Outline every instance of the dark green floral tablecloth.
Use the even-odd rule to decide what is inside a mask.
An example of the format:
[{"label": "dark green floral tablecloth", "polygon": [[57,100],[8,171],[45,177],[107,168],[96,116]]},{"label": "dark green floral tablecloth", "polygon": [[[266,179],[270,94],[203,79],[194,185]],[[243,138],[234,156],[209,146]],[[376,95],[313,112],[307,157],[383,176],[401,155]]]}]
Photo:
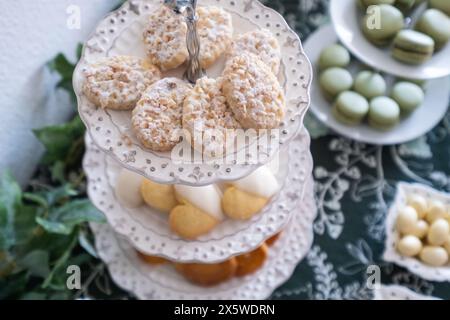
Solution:
[{"label": "dark green floral tablecloth", "polygon": [[[450,192],[450,112],[441,123],[425,136],[406,144],[387,147],[380,147],[358,143],[335,135],[309,115],[306,120],[306,125],[313,139],[311,149],[315,164],[314,174],[318,215],[314,224],[315,238],[311,251],[297,268],[293,277],[273,294],[273,299],[371,299],[373,294],[366,286],[366,270],[369,265],[379,265],[382,271],[382,284],[400,284],[422,294],[450,299],[450,283],[437,283],[426,281],[400,267],[385,262],[381,259],[384,248],[384,220],[387,209],[393,199],[396,183],[400,181],[424,183],[440,190]],[[328,0],[265,0],[264,3],[280,12],[305,41],[310,33],[327,21]],[[116,288],[112,283],[102,264],[93,267],[90,282],[90,289],[83,292],[83,296],[105,298],[130,298],[127,294]]]}]

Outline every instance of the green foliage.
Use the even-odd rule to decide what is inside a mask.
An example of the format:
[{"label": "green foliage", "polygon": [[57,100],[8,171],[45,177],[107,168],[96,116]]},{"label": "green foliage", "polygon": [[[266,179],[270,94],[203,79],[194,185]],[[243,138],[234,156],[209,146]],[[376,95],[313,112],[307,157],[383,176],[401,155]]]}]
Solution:
[{"label": "green foliage", "polygon": [[[67,289],[66,284],[67,275],[66,270],[68,266],[73,264],[82,265],[94,259],[95,251],[89,242],[87,222],[104,222],[104,216],[87,200],[85,192],[85,176],[81,169],[82,156],[84,152],[84,125],[77,115],[69,123],[38,129],[33,132],[46,149],[37,177],[27,190],[23,192],[11,175],[7,172],[0,176],[0,299],[70,299],[77,293]],[[64,55],[59,54],[48,65],[50,69],[59,74],[60,78],[57,87],[68,91],[73,97],[72,76],[75,67]]]}]

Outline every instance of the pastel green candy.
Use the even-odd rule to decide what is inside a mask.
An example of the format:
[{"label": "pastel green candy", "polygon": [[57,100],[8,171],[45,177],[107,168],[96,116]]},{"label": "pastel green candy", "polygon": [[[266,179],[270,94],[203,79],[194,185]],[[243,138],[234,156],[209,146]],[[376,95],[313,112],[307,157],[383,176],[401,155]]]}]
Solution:
[{"label": "pastel green candy", "polygon": [[423,104],[424,98],[424,93],[422,89],[417,85],[413,83],[409,82],[398,82],[394,87],[392,91],[391,96],[398,104],[402,112],[406,114],[409,114]]},{"label": "pastel green candy", "polygon": [[425,62],[431,58],[434,52],[435,43],[433,39],[427,35],[417,31],[411,30],[401,30],[397,35],[394,40],[394,44],[392,53],[393,57],[402,62],[409,64],[420,64]]},{"label": "pastel green candy", "polygon": [[450,15],[450,1],[448,0],[430,0],[429,2],[431,7],[442,11],[448,15],[449,17]]},{"label": "pastel green candy", "polygon": [[328,68],[335,67],[345,67],[349,65],[351,59],[350,54],[347,49],[342,46],[338,44],[333,44],[323,50],[320,56],[319,61],[319,68],[323,70]]},{"label": "pastel green candy", "polygon": [[359,0],[359,4],[364,8],[368,7],[372,5],[387,4],[393,5],[396,1],[394,0]]},{"label": "pastel green candy", "polygon": [[326,70],[322,73],[319,80],[321,88],[325,96],[329,100],[333,100],[336,96],[342,92],[350,89],[353,85],[353,79],[351,73],[345,69],[333,67]]},{"label": "pastel green candy", "polygon": [[376,129],[383,130],[388,130],[398,124],[400,120],[400,107],[395,101],[388,97],[383,96],[372,99],[370,103],[369,116],[369,125]]},{"label": "pastel green candy", "polygon": [[446,14],[439,10],[435,9],[427,9],[423,14],[419,20],[416,26],[416,30],[424,33],[431,37],[435,42],[437,50],[445,46],[450,39],[450,18]]},{"label": "pastel green candy", "polygon": [[368,71],[362,71],[356,76],[354,87],[355,91],[362,95],[368,99],[371,99],[375,97],[385,95],[386,91],[386,83],[383,77],[379,74],[374,72]]},{"label": "pastel green candy", "polygon": [[333,108],[332,112],[336,119],[341,122],[348,125],[356,125],[362,122],[362,121],[367,114],[369,110],[369,103],[364,97],[357,93],[352,91],[345,91],[340,94],[336,100]]},{"label": "pastel green candy", "polygon": [[404,17],[401,11],[392,5],[382,4],[381,5],[371,6],[367,13],[364,17],[362,23],[362,30],[367,39],[374,44],[378,46],[384,46],[388,45],[398,32],[404,28]]}]

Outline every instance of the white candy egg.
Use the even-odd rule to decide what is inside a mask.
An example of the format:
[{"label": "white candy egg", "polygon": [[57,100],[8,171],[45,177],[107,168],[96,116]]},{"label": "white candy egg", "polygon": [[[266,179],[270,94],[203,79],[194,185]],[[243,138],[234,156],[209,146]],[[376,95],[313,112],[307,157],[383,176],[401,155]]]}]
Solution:
[{"label": "white candy egg", "polygon": [[428,204],[428,209],[427,213],[426,218],[429,223],[433,223],[435,220],[440,219],[446,219],[448,214],[446,205],[441,201],[437,200],[431,200]]},{"label": "white candy egg", "polygon": [[418,255],[421,251],[423,246],[421,240],[415,236],[408,235],[408,236],[403,237],[398,243],[397,248],[400,254],[404,256],[411,257]]},{"label": "white candy egg", "polygon": [[411,234],[414,229],[418,221],[418,216],[417,211],[412,207],[408,206],[399,210],[397,220],[397,230],[404,234]]},{"label": "white candy egg", "polygon": [[426,221],[422,220],[419,220],[414,227],[412,231],[411,229],[410,235],[413,235],[421,239],[425,238],[428,234],[429,230],[429,225]]},{"label": "white candy egg", "polygon": [[444,247],[450,256],[450,235],[447,239],[446,244],[445,242]]},{"label": "white candy egg", "polygon": [[416,210],[418,215],[420,219],[424,218],[426,214],[428,208],[428,204],[426,198],[420,195],[412,195],[408,197],[408,205],[412,207]]},{"label": "white candy egg", "polygon": [[124,169],[120,173],[116,181],[115,191],[118,198],[121,203],[125,206],[131,208],[135,208],[141,206],[143,203],[143,199],[141,195],[140,190],[141,184],[143,180],[143,177],[133,172]]},{"label": "white candy egg", "polygon": [[449,256],[448,252],[445,249],[441,247],[429,246],[427,246],[423,248],[423,249],[420,253],[420,259],[425,263],[432,266],[438,267],[443,266],[448,262]]},{"label": "white candy egg", "polygon": [[430,227],[427,238],[429,243],[436,246],[440,246],[444,244],[447,240],[450,234],[450,228],[449,224],[446,220],[442,219],[436,219]]}]

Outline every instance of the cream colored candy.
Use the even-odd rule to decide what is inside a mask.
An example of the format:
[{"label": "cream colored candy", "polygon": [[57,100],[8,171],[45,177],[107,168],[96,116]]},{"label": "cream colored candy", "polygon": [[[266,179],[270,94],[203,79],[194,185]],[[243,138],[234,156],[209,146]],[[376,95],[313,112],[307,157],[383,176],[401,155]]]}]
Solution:
[{"label": "cream colored candy", "polygon": [[279,186],[278,182],[273,174],[269,168],[265,166],[258,169],[248,176],[244,178],[237,181],[232,182],[232,185],[239,189],[248,193],[266,198],[270,198],[276,194],[279,190]]},{"label": "cream colored candy", "polygon": [[447,239],[446,244],[445,242],[444,247],[450,256],[450,235]]},{"label": "cream colored candy", "polygon": [[440,219],[446,219],[448,215],[447,208],[445,204],[441,201],[437,200],[430,200],[428,204],[428,210],[426,218],[427,218],[428,222],[433,223],[435,220]]},{"label": "cream colored candy", "polygon": [[429,229],[429,225],[426,221],[422,220],[419,220],[415,225],[413,229],[411,229],[409,234],[417,237],[421,239],[425,238],[427,236]]},{"label": "cream colored candy", "polygon": [[140,192],[140,188],[143,178],[143,177],[133,172],[124,169],[120,173],[116,181],[115,191],[117,197],[122,204],[127,207],[131,208],[135,208],[141,206],[144,202]]},{"label": "cream colored candy", "polygon": [[426,198],[422,196],[418,195],[410,195],[408,201],[408,205],[414,208],[417,212],[420,219],[424,218],[427,212],[428,206]]},{"label": "cream colored candy", "polygon": [[414,229],[418,221],[418,216],[417,211],[412,207],[408,206],[399,210],[398,216],[397,219],[397,228],[401,233],[406,234],[410,234],[414,232]]},{"label": "cream colored candy", "polygon": [[421,251],[423,246],[421,240],[418,238],[414,236],[409,235],[404,237],[398,242],[397,248],[400,253],[404,256],[411,257],[418,255]]},{"label": "cream colored candy", "polygon": [[428,246],[424,247],[420,254],[420,259],[425,263],[432,266],[439,267],[443,266],[448,263],[449,255],[448,253],[444,248],[440,247],[431,246]]},{"label": "cream colored candy", "polygon": [[185,201],[204,212],[210,215],[220,221],[224,220],[224,215],[222,211],[221,202],[221,194],[218,188],[214,185],[210,185],[202,187],[193,187],[181,185],[176,185],[175,188],[178,200],[183,202]]},{"label": "cream colored candy", "polygon": [[444,245],[444,244],[447,240],[450,234],[450,229],[449,224],[446,220],[442,219],[436,219],[430,227],[427,239],[429,243],[433,245],[438,246]]}]

